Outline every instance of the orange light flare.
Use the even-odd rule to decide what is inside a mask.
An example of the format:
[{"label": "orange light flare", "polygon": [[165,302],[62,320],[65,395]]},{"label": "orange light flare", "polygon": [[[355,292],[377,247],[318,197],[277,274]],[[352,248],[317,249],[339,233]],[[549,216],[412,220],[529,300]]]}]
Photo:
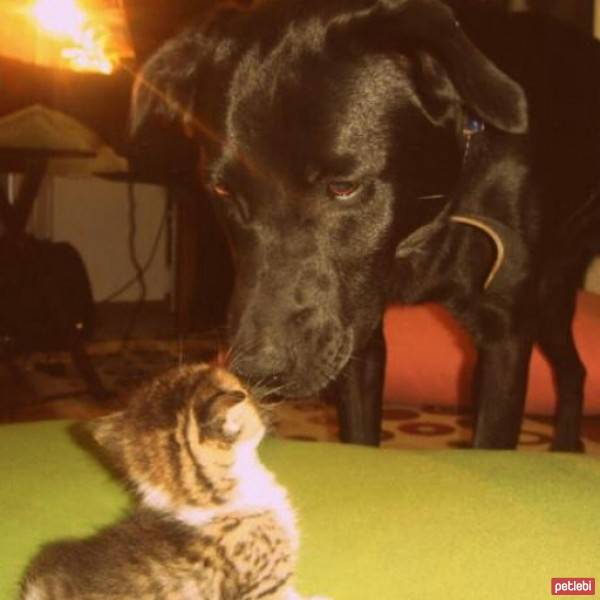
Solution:
[{"label": "orange light flare", "polygon": [[123,11],[113,2],[114,6],[105,7],[101,10],[84,3],[84,0],[34,0],[29,11],[30,16],[41,35],[45,35],[55,43],[60,45],[60,57],[65,67],[78,71],[90,71],[108,74],[112,73],[123,58],[131,58],[133,53],[126,37]]}]

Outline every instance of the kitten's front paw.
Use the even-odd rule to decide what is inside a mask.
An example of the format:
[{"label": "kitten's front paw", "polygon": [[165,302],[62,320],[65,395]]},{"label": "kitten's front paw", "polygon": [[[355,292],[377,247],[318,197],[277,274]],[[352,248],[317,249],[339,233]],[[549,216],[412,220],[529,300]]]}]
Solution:
[{"label": "kitten's front paw", "polygon": [[334,600],[330,597],[322,596],[312,596],[307,599],[309,600]]}]

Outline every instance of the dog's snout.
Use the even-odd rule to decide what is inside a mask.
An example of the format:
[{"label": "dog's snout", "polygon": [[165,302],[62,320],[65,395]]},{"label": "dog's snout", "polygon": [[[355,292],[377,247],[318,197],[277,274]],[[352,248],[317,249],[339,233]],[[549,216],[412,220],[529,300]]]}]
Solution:
[{"label": "dog's snout", "polygon": [[[259,344],[251,351],[244,352],[238,356],[232,365],[232,370],[240,377],[251,384],[269,387],[275,387],[281,385],[290,366],[287,359],[287,355],[284,349],[280,348],[270,340],[266,340]],[[233,355],[237,354],[234,345]]]},{"label": "dog's snout", "polygon": [[300,327],[308,324],[315,315],[317,311],[316,308],[305,308],[295,313],[290,319],[291,323],[295,325]]}]

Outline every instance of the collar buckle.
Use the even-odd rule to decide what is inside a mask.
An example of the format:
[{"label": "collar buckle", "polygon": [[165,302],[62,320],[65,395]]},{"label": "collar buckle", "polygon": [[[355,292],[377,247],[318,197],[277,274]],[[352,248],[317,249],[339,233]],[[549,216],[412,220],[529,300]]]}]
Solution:
[{"label": "collar buckle", "polygon": [[485,130],[485,122],[477,117],[470,115],[466,115],[462,131],[463,135],[468,139],[472,136],[476,134],[481,133]]}]

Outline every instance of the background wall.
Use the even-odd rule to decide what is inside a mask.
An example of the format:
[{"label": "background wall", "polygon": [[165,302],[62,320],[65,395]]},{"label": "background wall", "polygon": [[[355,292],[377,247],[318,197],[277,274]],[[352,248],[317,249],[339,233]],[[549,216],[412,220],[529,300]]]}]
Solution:
[{"label": "background wall", "polygon": [[[70,242],[79,250],[87,266],[91,281],[95,300],[100,302],[134,277],[136,272],[131,260],[129,246],[130,224],[128,190],[127,185],[96,178],[61,178],[55,177],[47,181],[35,210],[31,226],[37,235],[58,241],[63,240]],[[133,197],[136,224],[135,247],[139,262],[145,263],[150,254],[166,211],[166,193],[162,187],[135,184]],[[170,254],[168,228],[165,222],[159,238],[154,259],[145,275],[147,290],[146,300],[164,300],[172,294],[172,270],[169,258]],[[116,297],[115,301],[133,301],[139,298],[139,286],[135,283]]]}]

